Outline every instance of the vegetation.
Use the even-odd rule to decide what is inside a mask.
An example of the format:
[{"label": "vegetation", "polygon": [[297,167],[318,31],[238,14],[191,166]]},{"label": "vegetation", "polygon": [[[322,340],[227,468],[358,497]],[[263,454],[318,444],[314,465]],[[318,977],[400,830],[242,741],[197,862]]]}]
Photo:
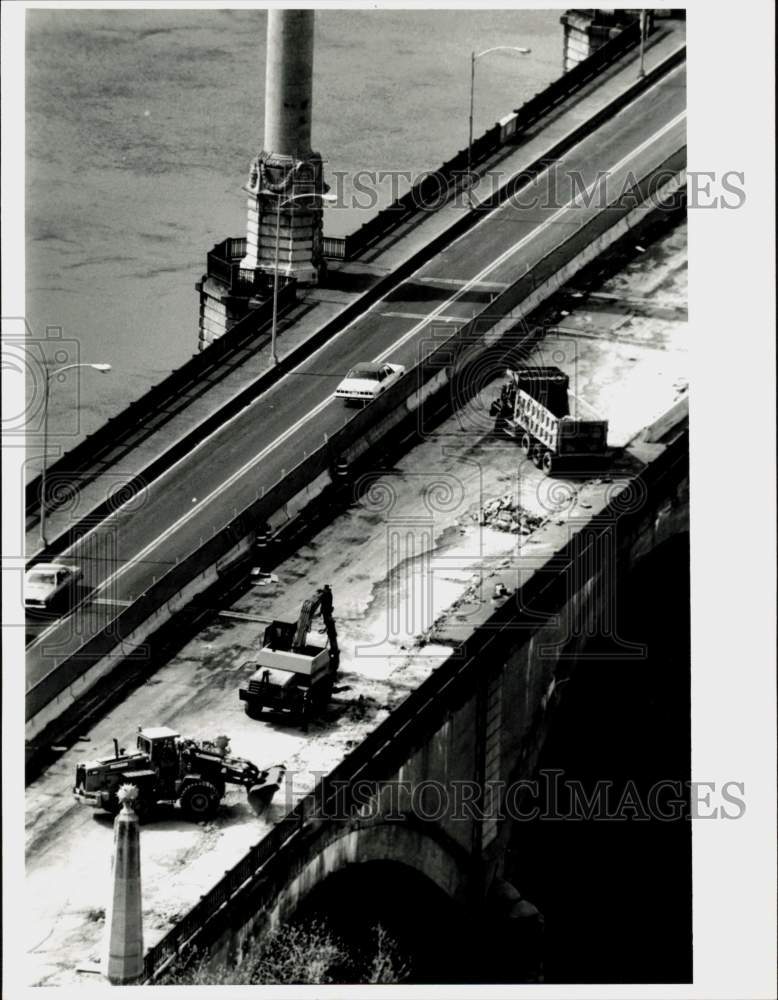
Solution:
[{"label": "vegetation", "polygon": [[289,924],[249,945],[240,964],[211,967],[206,956],[192,956],[188,962],[170,972],[163,982],[168,985],[271,985],[352,983],[377,984],[399,983],[408,979],[408,967],[401,957],[397,943],[380,924],[373,927],[370,945],[367,949],[350,948],[318,920],[305,924]]}]

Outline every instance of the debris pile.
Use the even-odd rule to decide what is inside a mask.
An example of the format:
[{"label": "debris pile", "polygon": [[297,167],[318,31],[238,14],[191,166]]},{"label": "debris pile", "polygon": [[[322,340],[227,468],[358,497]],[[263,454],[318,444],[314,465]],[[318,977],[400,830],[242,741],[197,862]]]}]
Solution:
[{"label": "debris pile", "polygon": [[540,516],[530,513],[521,507],[515,494],[510,493],[488,500],[473,517],[477,524],[488,526],[496,530],[523,535],[528,535],[539,527],[543,520]]}]

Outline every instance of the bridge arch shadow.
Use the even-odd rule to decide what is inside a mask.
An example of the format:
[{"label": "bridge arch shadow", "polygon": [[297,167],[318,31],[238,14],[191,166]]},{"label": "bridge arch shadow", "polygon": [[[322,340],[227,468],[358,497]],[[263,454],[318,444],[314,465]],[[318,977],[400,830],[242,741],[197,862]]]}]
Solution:
[{"label": "bridge arch shadow", "polygon": [[[546,983],[691,982],[692,956],[690,781],[691,777],[689,533],[683,529],[665,533],[620,577],[617,602],[619,638],[645,647],[645,657],[620,656],[620,643],[598,637],[584,650],[590,658],[577,661],[555,707],[537,763],[539,818],[512,822],[506,860],[507,876],[545,915],[544,963]],[[601,788],[606,815],[583,816],[569,786],[576,784],[590,801],[596,788]],[[672,819],[667,819],[670,798],[677,800]],[[652,798],[663,785],[669,791]],[[618,809],[629,792],[627,808]],[[661,803],[662,816],[651,803]]]},{"label": "bridge arch shadow", "polygon": [[465,851],[403,821],[373,823],[331,833],[279,894],[275,910],[270,915],[270,924],[320,921],[353,951],[370,953],[379,925],[396,944],[397,956],[407,967],[408,981],[415,983],[461,982],[468,966],[468,950]]}]

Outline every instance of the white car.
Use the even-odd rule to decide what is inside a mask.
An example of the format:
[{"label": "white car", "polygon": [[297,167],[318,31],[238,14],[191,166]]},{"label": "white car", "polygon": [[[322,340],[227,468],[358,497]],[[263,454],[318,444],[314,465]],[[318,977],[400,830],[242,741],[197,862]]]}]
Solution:
[{"label": "white car", "polygon": [[32,609],[45,609],[50,607],[61,594],[70,594],[81,577],[81,569],[61,563],[39,563],[26,571],[24,587],[24,600],[25,608]]},{"label": "white car", "polygon": [[336,397],[343,399],[348,402],[367,403],[374,399],[400,378],[405,373],[405,367],[398,364],[365,362],[357,365],[349,371],[344,380],[340,383],[335,392]]}]

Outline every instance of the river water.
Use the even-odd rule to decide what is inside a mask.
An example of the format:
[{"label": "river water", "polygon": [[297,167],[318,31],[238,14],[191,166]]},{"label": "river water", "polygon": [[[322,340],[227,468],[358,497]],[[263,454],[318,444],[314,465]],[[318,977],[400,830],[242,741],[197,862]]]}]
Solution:
[{"label": "river water", "polygon": [[[263,123],[265,12],[258,10],[152,10],[124,11],[28,10],[26,39],[27,265],[27,319],[35,340],[60,336],[44,348],[49,358],[109,362],[114,370],[108,377],[82,372],[77,384],[53,387],[50,409],[54,448],[66,450],[183,362],[197,349],[198,297],[193,285],[203,273],[207,250],[226,236],[245,235],[245,184],[249,161],[260,149]],[[330,184],[337,174],[348,179],[336,187],[346,203],[327,207],[325,233],[338,236],[353,230],[393,197],[389,181],[380,186],[376,202],[360,210],[350,206],[351,179],[356,171],[403,171],[414,177],[438,165],[467,143],[470,51],[501,44],[530,46],[530,57],[496,52],[477,63],[475,135],[556,78],[562,69],[562,33],[558,11],[319,10],[316,15],[313,146],[323,155]],[[79,399],[79,420],[74,420],[75,399]]]}]

